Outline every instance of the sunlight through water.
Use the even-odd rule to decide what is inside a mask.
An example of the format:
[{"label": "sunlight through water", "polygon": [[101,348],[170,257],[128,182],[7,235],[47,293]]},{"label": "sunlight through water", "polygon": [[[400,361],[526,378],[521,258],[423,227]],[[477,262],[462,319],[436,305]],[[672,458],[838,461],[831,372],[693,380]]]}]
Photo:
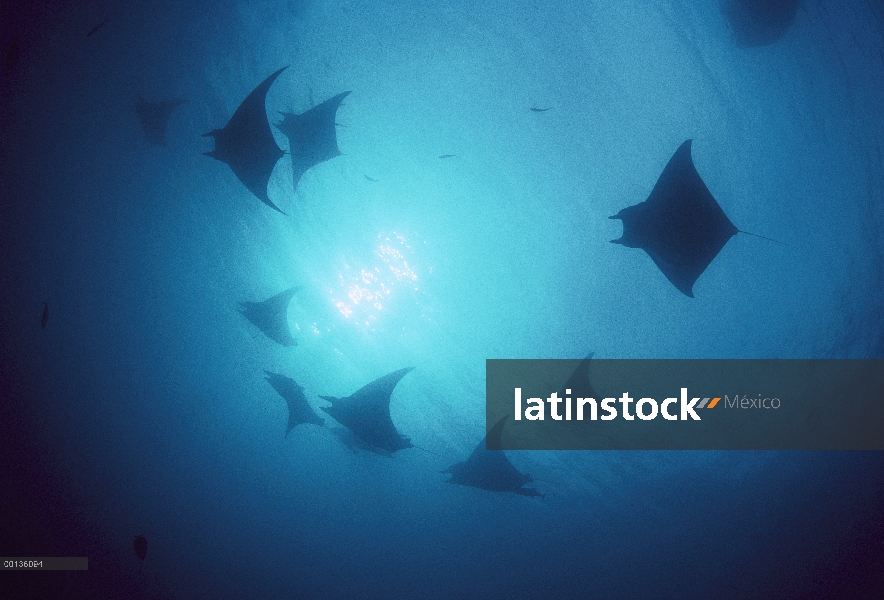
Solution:
[{"label": "sunlight through water", "polygon": [[414,264],[414,250],[404,235],[393,231],[391,234],[379,233],[371,258],[358,266],[346,262],[343,272],[337,273],[338,288],[329,290],[332,303],[343,317],[352,322],[375,331],[382,328],[380,324],[382,312],[386,314],[392,302],[404,300],[407,294],[419,291],[419,279]]}]

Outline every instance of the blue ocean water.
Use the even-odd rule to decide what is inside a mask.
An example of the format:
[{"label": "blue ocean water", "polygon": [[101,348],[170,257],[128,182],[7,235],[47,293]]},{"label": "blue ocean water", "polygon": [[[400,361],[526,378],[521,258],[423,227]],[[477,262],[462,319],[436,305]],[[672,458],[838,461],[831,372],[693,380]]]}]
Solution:
[{"label": "blue ocean water", "polygon": [[[734,358],[884,358],[884,9],[879,1],[805,0],[777,38],[766,46],[743,43],[726,3],[673,0],[606,2],[331,1],[191,2],[6,2],[0,13],[0,179],[2,267],[0,271],[0,451],[0,554],[7,556],[89,556],[89,572],[0,573],[0,589],[10,598],[880,598],[884,592],[884,455],[866,452],[509,452],[513,465],[533,476],[543,499],[449,485],[441,471],[466,457],[485,433],[484,367],[491,358]],[[686,298],[643,252],[608,243],[623,231],[609,216],[646,198],[676,147],[692,138],[694,165],[736,227],[783,242],[738,235],[729,241]],[[278,162],[267,191],[286,217],[261,204],[224,164],[203,156],[214,143],[201,135],[224,125],[250,91],[269,74],[288,64],[267,95],[269,122],[350,90],[336,117],[341,156],[315,166],[294,187],[287,157]],[[387,457],[349,449],[325,428],[302,424],[286,436],[286,404],[264,380],[264,369],[294,378],[318,411],[321,395],[346,396],[376,377],[412,365],[390,402],[393,423],[418,446]],[[298,347],[276,345],[237,312],[239,302],[260,300],[300,285],[287,315]],[[138,99],[186,99],[168,120],[167,148],[148,143],[134,110]],[[137,560],[131,544],[137,534],[148,540],[146,560]],[[277,143],[286,151],[289,141],[272,126]]]}]

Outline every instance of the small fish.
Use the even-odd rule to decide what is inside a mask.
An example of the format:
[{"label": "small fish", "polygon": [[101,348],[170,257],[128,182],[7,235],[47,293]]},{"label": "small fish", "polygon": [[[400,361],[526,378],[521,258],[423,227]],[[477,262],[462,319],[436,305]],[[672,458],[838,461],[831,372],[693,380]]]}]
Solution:
[{"label": "small fish", "polygon": [[544,112],[550,110],[551,107],[545,108],[541,108],[533,107],[529,109],[534,112]]},{"label": "small fish", "polygon": [[378,182],[378,180],[371,177],[367,175],[364,175],[365,179],[371,182]]},{"label": "small fish", "polygon": [[441,159],[445,159],[455,157],[457,156],[453,154],[445,154],[438,157]]},{"label": "small fish", "polygon": [[8,48],[5,59],[5,69],[10,70],[15,64],[18,57],[19,51],[19,46],[18,39],[19,38],[15,37]]},{"label": "small fish", "polygon": [[94,27],[87,33],[86,37],[89,37],[93,35],[107,23],[107,20],[105,20],[100,23]]},{"label": "small fish", "polygon": [[41,328],[45,328],[47,324],[49,316],[48,305],[48,300],[42,303],[44,306],[41,318]]},{"label": "small fish", "polygon": [[133,546],[136,555],[140,560],[144,560],[146,558],[147,546],[147,542],[145,536],[139,535],[134,537]]}]

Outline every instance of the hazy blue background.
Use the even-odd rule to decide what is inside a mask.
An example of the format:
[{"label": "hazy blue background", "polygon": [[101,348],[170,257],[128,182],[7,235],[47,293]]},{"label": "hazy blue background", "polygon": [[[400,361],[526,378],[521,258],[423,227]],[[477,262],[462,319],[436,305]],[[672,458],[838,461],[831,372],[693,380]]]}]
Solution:
[{"label": "hazy blue background", "polygon": [[[0,372],[3,399],[0,405],[0,555],[90,556],[89,573],[0,574],[0,586],[38,597],[251,598],[877,598],[884,587],[884,457],[875,453],[508,453],[514,465],[534,476],[545,500],[447,485],[439,471],[463,459],[483,436],[485,358],[674,357],[884,357],[884,12],[879,1],[806,0],[782,40],[762,48],[738,48],[717,2],[665,1],[530,2],[404,1],[224,2],[2,4],[0,20],[2,51],[18,36],[19,59],[0,75]],[[788,247],[741,234],[731,240],[686,298],[666,280],[645,253],[612,244],[622,225],[606,217],[645,199],[673,151],[690,137],[697,169],[736,227],[783,241]],[[202,155],[213,143],[199,135],[223,125],[252,88],[285,64],[266,101],[271,121],[352,89],[337,115],[340,156],[309,171],[294,192],[288,159],[281,160],[270,183],[270,198],[290,216],[274,213],[252,196],[225,165]],[[344,396],[377,377],[406,366],[417,367],[397,386],[390,409],[396,426],[418,446],[389,458],[348,451],[326,429],[301,425],[285,439],[286,405],[262,377],[265,368],[296,378],[315,407],[320,394]],[[301,285],[288,314],[300,346],[288,349],[275,345],[236,312],[238,301],[263,299],[293,285]],[[133,109],[139,95],[151,100],[186,98],[169,122],[167,149],[148,144]],[[141,533],[149,540],[144,564],[134,556],[131,539]],[[387,289],[380,308],[350,296]],[[40,330],[41,302],[49,300],[49,324]]]}]

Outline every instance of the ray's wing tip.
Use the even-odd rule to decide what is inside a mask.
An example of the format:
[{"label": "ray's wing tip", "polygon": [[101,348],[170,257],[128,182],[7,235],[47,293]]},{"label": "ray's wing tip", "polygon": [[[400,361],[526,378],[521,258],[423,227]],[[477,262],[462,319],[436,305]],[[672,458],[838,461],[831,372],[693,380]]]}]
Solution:
[{"label": "ray's wing tip", "polygon": [[403,378],[408,374],[416,368],[414,367],[406,367],[402,369],[399,370],[399,371],[394,372],[400,375],[398,375],[398,380],[401,380]]},{"label": "ray's wing tip", "polygon": [[[696,282],[696,277],[694,280],[689,282],[687,281],[682,281],[678,282],[670,280],[677,289],[685,295],[690,298],[694,298],[693,286]],[[668,275],[666,279],[669,279]]]},{"label": "ray's wing tip", "polygon": [[414,367],[407,367],[399,369],[383,377],[389,377],[394,375],[398,376],[398,380],[402,378],[416,368]]},{"label": "ray's wing tip", "polygon": [[689,138],[682,143],[678,148],[677,152],[682,151],[687,153],[689,157],[691,157],[692,151],[692,143],[693,139]]},{"label": "ray's wing tip", "polygon": [[288,215],[272,202],[269,198],[266,193],[262,196],[257,194],[254,195],[266,205],[271,208],[283,215],[288,217]]},{"label": "ray's wing tip", "polygon": [[264,83],[269,90],[269,85],[273,83],[278,76],[290,66],[288,64],[274,72],[265,79]]}]

